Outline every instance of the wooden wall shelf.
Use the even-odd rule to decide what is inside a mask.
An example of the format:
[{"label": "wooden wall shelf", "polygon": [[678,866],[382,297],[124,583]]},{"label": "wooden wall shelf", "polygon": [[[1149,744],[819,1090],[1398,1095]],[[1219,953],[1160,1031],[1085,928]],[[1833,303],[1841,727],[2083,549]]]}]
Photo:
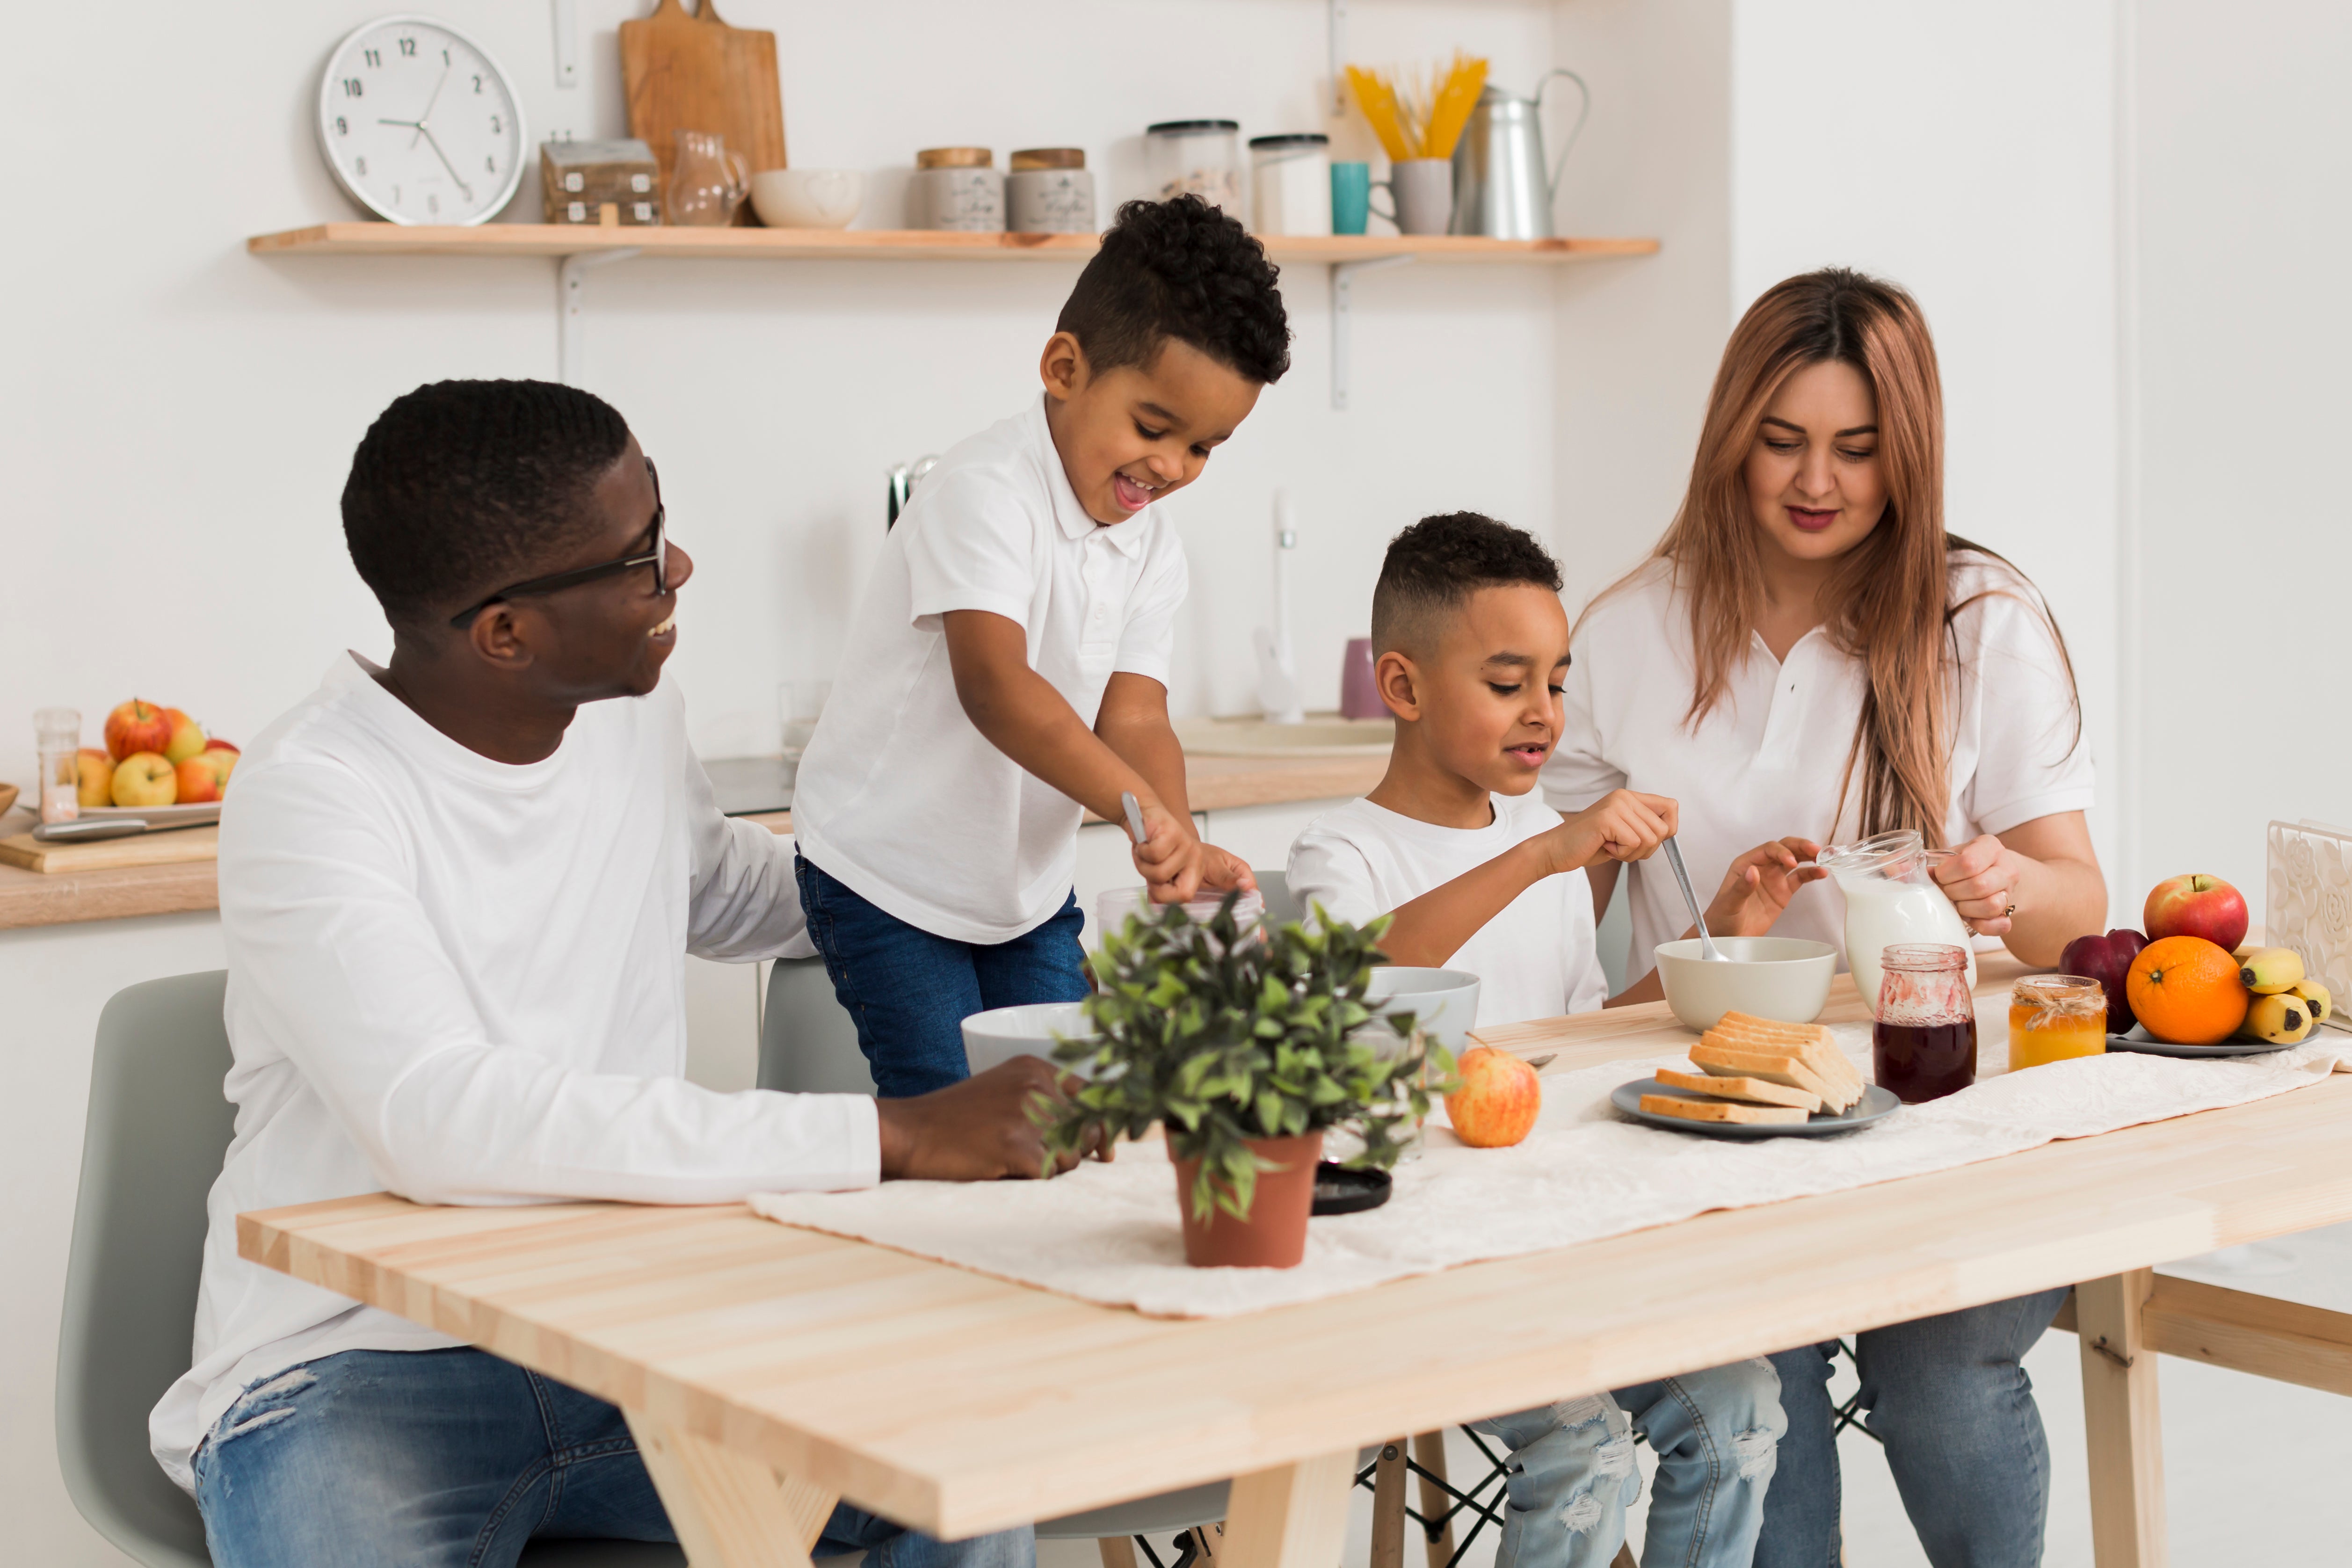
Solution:
[{"label": "wooden wall shelf", "polygon": [[[476,226],[403,226],[382,222],[334,222],[251,237],[247,248],[257,255],[437,255],[565,258],[623,250],[646,256],[822,260],[1058,260],[1082,262],[1096,251],[1097,239],[1087,235],[972,234],[929,231],[774,229],[757,227],[616,227],[492,223]],[[1505,241],[1479,237],[1319,236],[1265,237],[1265,250],[1276,262],[1338,264],[1398,257],[1434,262],[1550,264],[1654,254],[1660,247],[1654,238],[1568,238]]]}]

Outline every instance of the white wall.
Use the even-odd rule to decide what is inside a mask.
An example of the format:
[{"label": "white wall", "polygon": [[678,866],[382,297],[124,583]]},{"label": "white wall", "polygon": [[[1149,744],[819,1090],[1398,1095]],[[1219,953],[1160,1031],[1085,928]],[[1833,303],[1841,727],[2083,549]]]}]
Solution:
[{"label": "white wall", "polygon": [[2304,0],[2248,0],[2225,14],[2173,0],[2138,0],[2136,50],[2137,358],[2140,371],[2137,568],[2142,604],[2133,642],[2141,755],[2143,862],[2148,877],[2210,870],[2241,887],[2262,917],[2266,821],[2306,817],[2352,826],[2352,732],[2343,701],[2352,661],[2344,600],[2352,567],[2338,455],[2352,412],[2352,301],[2342,286],[2345,257],[2352,251],[2352,110],[2342,86],[2352,67],[2352,10]]}]

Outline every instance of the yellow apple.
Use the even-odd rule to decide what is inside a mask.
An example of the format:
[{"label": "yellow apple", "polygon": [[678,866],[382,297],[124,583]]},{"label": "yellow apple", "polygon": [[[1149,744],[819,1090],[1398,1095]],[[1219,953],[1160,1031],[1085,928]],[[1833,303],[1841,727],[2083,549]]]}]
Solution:
[{"label": "yellow apple", "polygon": [[1458,1087],[1444,1100],[1454,1132],[1465,1143],[1476,1148],[1509,1147],[1519,1143],[1533,1128],[1542,1107],[1542,1089],[1537,1071],[1524,1060],[1508,1052],[1480,1045],[1465,1052],[1457,1062]]},{"label": "yellow apple", "polygon": [[112,805],[111,784],[116,764],[104,750],[93,748],[81,748],[78,753],[78,803],[84,807],[103,807]]},{"label": "yellow apple", "polygon": [[175,765],[201,752],[206,747],[204,731],[185,712],[167,707],[162,711],[171,726],[169,741],[161,750],[164,757]]},{"label": "yellow apple", "polygon": [[142,751],[125,757],[116,768],[110,786],[115,805],[136,808],[174,805],[177,795],[175,770],[173,764],[158,752]]}]

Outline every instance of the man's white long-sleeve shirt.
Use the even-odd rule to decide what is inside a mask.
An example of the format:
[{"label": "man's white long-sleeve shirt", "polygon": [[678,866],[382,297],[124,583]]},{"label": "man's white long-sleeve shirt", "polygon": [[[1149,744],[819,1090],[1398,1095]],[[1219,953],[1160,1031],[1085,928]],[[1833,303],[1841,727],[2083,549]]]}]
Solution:
[{"label": "man's white long-sleeve shirt", "polygon": [[520,767],[489,761],[444,736],[344,658],[319,689],[265,731],[241,761],[223,813],[219,883],[229,973],[225,1016],[235,1057],[224,1090],[237,1109],[235,1139],[213,1189],[191,1370],[165,1394],[150,1421],[155,1457],[184,1488],[198,1442],[245,1386],[299,1363],[354,1349],[426,1350],[462,1342],[238,1258],[234,1223],[238,1213],[387,1189],[421,1203],[493,1204],[576,1198],[704,1205],[762,1191],[852,1189],[879,1180],[875,1103],[865,1097],[713,1092],[685,1082],[684,955],[747,962],[786,951],[803,932],[788,840],[719,815],[688,743],[677,688],[582,707],[555,754]]}]

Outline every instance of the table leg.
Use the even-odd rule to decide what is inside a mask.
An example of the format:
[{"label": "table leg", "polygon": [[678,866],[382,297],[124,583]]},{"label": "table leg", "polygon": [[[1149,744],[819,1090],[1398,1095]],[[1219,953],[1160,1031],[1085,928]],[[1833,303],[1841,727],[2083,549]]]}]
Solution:
[{"label": "table leg", "polygon": [[2153,1270],[2140,1269],[2077,1285],[2075,1316],[2082,1367],[2095,1568],[2166,1568],[2168,1555],[2158,1383],[2158,1354],[2147,1341],[2142,1312],[2153,1290]]},{"label": "table leg", "polygon": [[1357,1451],[1354,1447],[1238,1477],[1233,1482],[1224,1532],[1218,1555],[1219,1568],[1337,1568],[1344,1546],[1349,1502],[1353,1485]]},{"label": "table leg", "polygon": [[690,1565],[698,1568],[810,1568],[809,1553],[838,1500],[837,1494],[780,1476],[757,1456],[733,1449],[634,1412],[626,1412],[630,1430]]}]

